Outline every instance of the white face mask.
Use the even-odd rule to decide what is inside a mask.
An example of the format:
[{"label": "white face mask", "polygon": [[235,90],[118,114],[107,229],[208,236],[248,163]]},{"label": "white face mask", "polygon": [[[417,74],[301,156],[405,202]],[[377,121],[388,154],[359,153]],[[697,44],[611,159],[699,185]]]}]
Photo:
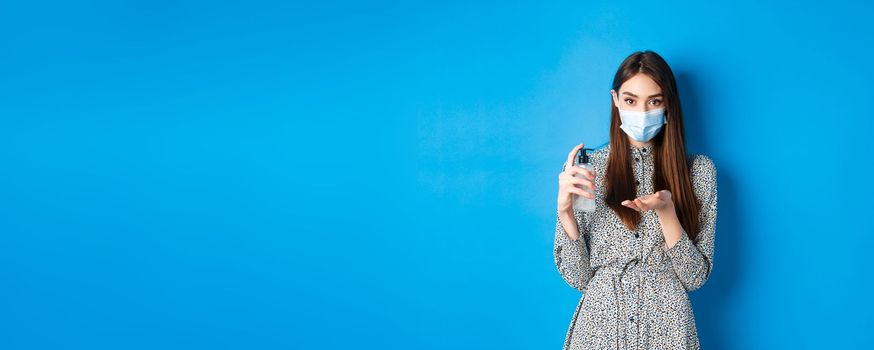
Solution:
[{"label": "white face mask", "polygon": [[642,142],[646,142],[653,138],[662,128],[666,121],[664,113],[666,108],[660,108],[648,111],[631,111],[619,109],[621,124],[620,128],[637,141]]}]

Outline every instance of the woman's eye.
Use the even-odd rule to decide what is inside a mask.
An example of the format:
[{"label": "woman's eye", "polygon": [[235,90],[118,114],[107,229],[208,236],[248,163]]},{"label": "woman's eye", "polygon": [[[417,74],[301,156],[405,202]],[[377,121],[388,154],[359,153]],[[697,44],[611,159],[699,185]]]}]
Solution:
[{"label": "woman's eye", "polygon": [[629,104],[633,104],[634,100],[630,99],[625,99],[626,103]]},{"label": "woman's eye", "polygon": [[652,104],[657,106],[661,104],[661,100],[652,100],[651,102]]}]

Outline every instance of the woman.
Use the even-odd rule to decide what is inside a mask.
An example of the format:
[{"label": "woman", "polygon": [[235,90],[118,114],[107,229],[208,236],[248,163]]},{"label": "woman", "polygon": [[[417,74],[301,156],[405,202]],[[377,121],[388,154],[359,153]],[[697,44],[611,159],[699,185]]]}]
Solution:
[{"label": "woman", "polygon": [[[687,293],[700,288],[711,275],[717,202],[716,172],[712,160],[704,155],[686,156],[682,111],[674,76],[666,62],[656,53],[648,50],[632,54],[623,61],[614,77],[611,91],[612,105],[609,144],[590,155],[591,171],[573,165],[575,156],[584,145],[577,145],[568,155],[559,179],[558,208],[554,247],[555,264],[565,281],[583,293],[568,329],[563,349],[696,349],[700,347],[693,313]],[[572,204],[576,195],[595,199],[595,211],[575,211]]]}]

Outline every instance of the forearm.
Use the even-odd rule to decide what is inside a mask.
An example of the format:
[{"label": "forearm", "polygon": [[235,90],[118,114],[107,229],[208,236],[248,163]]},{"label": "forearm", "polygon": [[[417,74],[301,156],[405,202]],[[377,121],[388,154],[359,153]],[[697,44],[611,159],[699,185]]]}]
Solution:
[{"label": "forearm", "polygon": [[577,241],[580,237],[580,233],[577,226],[577,222],[574,216],[572,211],[559,211],[558,214],[562,227],[566,233],[570,240]]},{"label": "forearm", "polygon": [[656,211],[664,237],[666,245],[665,249],[671,249],[680,239],[683,232],[682,226],[677,216],[673,205],[669,205],[662,209]]}]

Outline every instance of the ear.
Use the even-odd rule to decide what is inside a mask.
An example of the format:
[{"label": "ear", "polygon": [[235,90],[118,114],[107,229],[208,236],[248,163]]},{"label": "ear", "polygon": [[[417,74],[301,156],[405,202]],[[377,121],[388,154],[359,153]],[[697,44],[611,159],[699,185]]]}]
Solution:
[{"label": "ear", "polygon": [[618,105],[619,104],[618,99],[617,92],[614,90],[616,89],[611,89],[610,91],[614,105],[617,108],[619,108]]}]

